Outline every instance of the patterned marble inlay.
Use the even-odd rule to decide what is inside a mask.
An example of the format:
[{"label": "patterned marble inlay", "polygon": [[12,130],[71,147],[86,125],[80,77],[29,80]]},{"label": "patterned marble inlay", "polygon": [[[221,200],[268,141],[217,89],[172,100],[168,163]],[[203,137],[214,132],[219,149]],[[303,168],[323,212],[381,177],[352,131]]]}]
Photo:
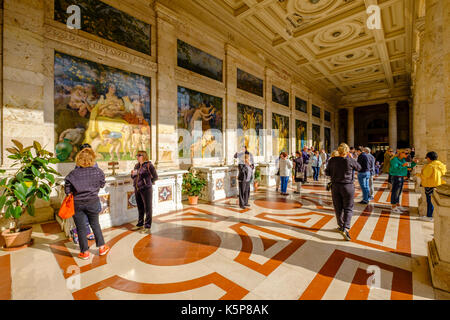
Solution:
[{"label": "patterned marble inlay", "polygon": [[224,188],[224,179],[222,178],[220,178],[216,180],[216,190],[223,190]]},{"label": "patterned marble inlay", "polygon": [[171,201],[172,199],[172,186],[164,186],[159,188],[158,190],[159,202]]}]

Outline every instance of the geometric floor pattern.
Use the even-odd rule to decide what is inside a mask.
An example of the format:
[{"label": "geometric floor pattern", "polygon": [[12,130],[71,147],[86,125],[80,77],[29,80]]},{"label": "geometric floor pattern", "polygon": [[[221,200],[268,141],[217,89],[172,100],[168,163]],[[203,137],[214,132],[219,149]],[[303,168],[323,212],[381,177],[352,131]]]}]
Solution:
[{"label": "geometric floor pattern", "polygon": [[375,201],[368,205],[355,204],[361,199],[359,186],[356,195],[350,242],[344,241],[338,232],[330,194],[325,189],[325,180],[304,185],[301,195],[290,194],[286,197],[279,196],[273,188],[261,188],[251,195],[250,208],[242,210],[238,207],[236,198],[227,199],[210,204],[205,203],[194,206],[185,205],[183,210],[154,217],[151,236],[131,231],[132,223],[104,230],[104,237],[111,249],[109,255],[100,257],[92,241],[90,260],[84,261],[77,258],[79,247],[66,239],[55,222],[33,225],[34,246],[15,252],[0,251],[0,299],[187,299],[253,299],[304,299],[308,300],[325,299],[356,300],[377,299],[435,299],[435,294],[431,284],[427,262],[426,235],[430,223],[417,220],[417,197],[410,184],[405,184],[401,205],[411,209],[401,214],[390,213],[386,175],[375,179]]}]

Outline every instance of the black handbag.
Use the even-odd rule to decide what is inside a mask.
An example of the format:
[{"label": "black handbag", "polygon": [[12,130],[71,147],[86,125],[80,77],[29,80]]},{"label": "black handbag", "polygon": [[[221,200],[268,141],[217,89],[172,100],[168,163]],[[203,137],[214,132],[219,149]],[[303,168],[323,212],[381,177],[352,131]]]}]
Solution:
[{"label": "black handbag", "polygon": [[327,191],[330,191],[332,187],[332,182],[328,182],[326,188]]}]

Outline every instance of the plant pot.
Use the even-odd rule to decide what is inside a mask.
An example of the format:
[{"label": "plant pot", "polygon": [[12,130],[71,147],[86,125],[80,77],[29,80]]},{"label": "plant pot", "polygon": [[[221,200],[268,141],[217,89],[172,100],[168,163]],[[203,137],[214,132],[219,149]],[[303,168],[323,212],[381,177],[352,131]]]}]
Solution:
[{"label": "plant pot", "polygon": [[2,232],[2,235],[5,241],[5,247],[8,248],[19,247],[27,244],[31,242],[32,227],[24,227],[21,231],[14,233],[10,233],[10,229],[8,229]]},{"label": "plant pot", "polygon": [[188,196],[188,203],[191,205],[197,205],[198,203],[198,196]]}]

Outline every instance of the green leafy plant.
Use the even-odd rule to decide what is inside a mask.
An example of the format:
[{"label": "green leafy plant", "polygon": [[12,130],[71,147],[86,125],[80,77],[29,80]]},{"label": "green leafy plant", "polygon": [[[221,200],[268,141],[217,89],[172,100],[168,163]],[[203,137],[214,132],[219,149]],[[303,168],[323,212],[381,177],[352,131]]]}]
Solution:
[{"label": "green leafy plant", "polygon": [[[0,180],[1,195],[0,198],[0,211],[4,210],[3,217],[14,221],[14,226],[11,230],[11,233],[20,231],[20,218],[25,212],[34,217],[35,211],[34,205],[37,198],[50,201],[50,194],[55,183],[55,176],[60,174],[48,165],[60,162],[57,158],[54,158],[52,153],[42,148],[38,141],[34,141],[32,146],[24,147],[22,143],[16,140],[12,140],[15,147],[5,149],[12,154],[7,157],[16,161],[10,167],[21,166],[16,172]],[[7,170],[0,170],[0,173],[5,173]]]},{"label": "green leafy plant", "polygon": [[259,182],[261,181],[261,172],[259,167],[258,166],[255,170],[254,177],[254,181]]},{"label": "green leafy plant", "polygon": [[182,192],[188,194],[188,196],[199,196],[206,185],[207,183],[205,179],[201,177],[200,177],[194,172],[188,172],[183,175],[183,177]]}]

